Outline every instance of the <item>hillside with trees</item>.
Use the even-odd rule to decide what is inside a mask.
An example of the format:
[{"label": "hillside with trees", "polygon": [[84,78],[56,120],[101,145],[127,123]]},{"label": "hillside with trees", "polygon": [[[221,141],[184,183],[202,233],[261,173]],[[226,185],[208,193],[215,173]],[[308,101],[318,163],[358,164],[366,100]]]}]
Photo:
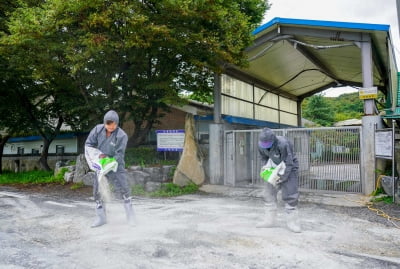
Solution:
[{"label": "hillside with trees", "polygon": [[358,91],[354,93],[349,93],[343,94],[337,97],[325,97],[320,94],[314,95],[305,99],[302,103],[302,117],[315,123],[320,126],[332,126],[336,122],[345,120],[350,119],[361,119],[363,112],[363,101],[359,99]]}]

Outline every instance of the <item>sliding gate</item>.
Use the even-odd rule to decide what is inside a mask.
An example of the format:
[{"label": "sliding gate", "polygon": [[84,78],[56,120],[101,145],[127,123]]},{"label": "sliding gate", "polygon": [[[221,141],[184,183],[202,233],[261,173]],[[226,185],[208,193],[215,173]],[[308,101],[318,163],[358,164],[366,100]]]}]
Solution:
[{"label": "sliding gate", "polygon": [[[293,142],[295,151],[299,162],[299,187],[305,189],[328,191],[349,192],[361,192],[360,145],[360,137],[361,127],[340,127],[332,128],[307,128],[285,129],[274,129],[275,134],[287,137]],[[225,131],[224,160],[224,184],[234,186],[256,186],[261,185],[262,181],[259,175],[261,167],[261,162],[257,144],[259,134],[261,130],[237,130]]]}]

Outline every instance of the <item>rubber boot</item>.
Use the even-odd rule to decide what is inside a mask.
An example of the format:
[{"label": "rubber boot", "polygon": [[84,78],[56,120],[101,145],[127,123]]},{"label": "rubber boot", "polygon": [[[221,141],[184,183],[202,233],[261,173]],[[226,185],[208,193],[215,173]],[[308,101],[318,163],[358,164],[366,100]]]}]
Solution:
[{"label": "rubber boot", "polygon": [[96,202],[97,204],[95,209],[96,217],[92,225],[90,226],[93,228],[101,226],[107,223],[106,218],[105,206],[104,206],[102,202]]},{"label": "rubber boot", "polygon": [[136,224],[136,220],[135,215],[132,204],[132,200],[131,197],[127,197],[129,198],[124,198],[124,208],[125,210],[128,223],[131,226],[135,226]]},{"label": "rubber boot", "polygon": [[263,221],[257,224],[256,227],[257,228],[267,228],[276,227],[277,225],[277,205],[274,203],[265,203],[265,212]]},{"label": "rubber boot", "polygon": [[300,223],[299,222],[298,211],[297,207],[293,207],[288,205],[285,205],[285,211],[287,228],[291,231],[295,233],[300,233],[301,231]]}]

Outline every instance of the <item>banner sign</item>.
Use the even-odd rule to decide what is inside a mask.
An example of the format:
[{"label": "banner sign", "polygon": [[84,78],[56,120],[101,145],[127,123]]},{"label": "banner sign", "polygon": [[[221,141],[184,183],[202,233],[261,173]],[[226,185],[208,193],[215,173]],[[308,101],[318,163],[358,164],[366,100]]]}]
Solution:
[{"label": "banner sign", "polygon": [[157,138],[157,151],[183,151],[185,132],[184,130],[156,130]]}]

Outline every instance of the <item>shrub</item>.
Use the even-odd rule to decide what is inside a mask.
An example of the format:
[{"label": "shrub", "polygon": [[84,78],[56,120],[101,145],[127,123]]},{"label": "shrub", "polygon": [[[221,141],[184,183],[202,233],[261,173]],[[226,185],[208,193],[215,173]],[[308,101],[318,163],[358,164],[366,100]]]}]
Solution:
[{"label": "shrub", "polygon": [[162,184],[161,189],[153,192],[146,192],[144,189],[142,185],[136,185],[132,187],[132,192],[131,190],[132,195],[142,196],[159,197],[173,197],[182,195],[191,194],[197,192],[199,188],[200,187],[193,183],[191,183],[186,186],[181,187],[173,183],[164,183],[166,184]]},{"label": "shrub", "polygon": [[40,171],[33,171],[23,172],[13,173],[15,172],[4,173],[0,175],[0,184],[32,184],[53,183],[61,183],[63,182],[63,178],[55,177],[53,176],[53,172],[51,171],[44,171],[38,170]]},{"label": "shrub", "polygon": [[155,148],[141,146],[143,147],[131,148],[127,149],[125,153],[125,161],[126,165],[130,166],[131,165],[138,165],[143,167],[147,166],[158,165],[175,165],[177,164],[177,160],[165,160],[160,154],[160,152],[157,152]]}]

